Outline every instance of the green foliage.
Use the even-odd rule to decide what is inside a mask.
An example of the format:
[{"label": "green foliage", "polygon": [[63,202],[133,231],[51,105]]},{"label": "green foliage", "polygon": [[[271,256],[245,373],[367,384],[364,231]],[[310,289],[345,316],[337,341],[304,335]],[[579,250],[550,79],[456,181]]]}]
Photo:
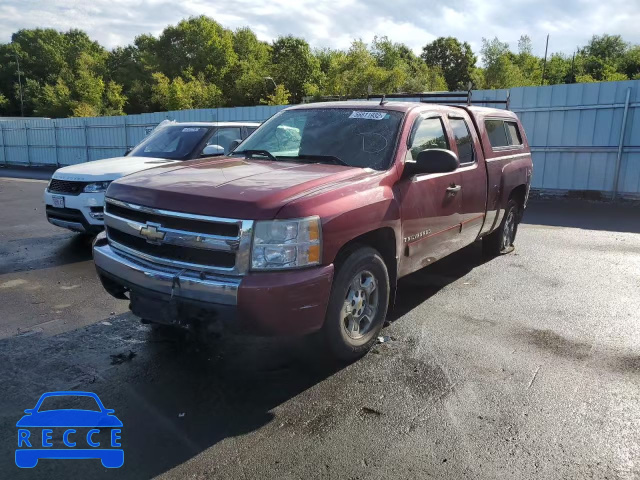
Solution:
[{"label": "green foliage", "polygon": [[208,81],[218,81],[231,67],[236,62],[237,57],[233,47],[233,34],[212,19],[204,16],[199,16],[180,21],[176,26],[167,26],[156,42],[146,37],[147,46],[150,50],[150,61],[155,68],[171,78],[178,77],[188,70],[203,74]]},{"label": "green foliage", "polygon": [[47,84],[42,87],[34,80],[28,79],[26,89],[28,96],[33,99],[34,107],[34,114],[49,117],[64,117],[73,115],[73,104],[71,95],[71,91],[62,78],[58,77],[55,84]]},{"label": "green foliage", "polygon": [[278,38],[273,44],[272,49],[273,77],[277,83],[282,83],[287,90],[291,92],[291,97],[294,103],[300,102],[307,93],[305,89],[305,85],[313,85],[318,82],[320,71],[320,67],[318,59],[313,55],[307,42],[303,39],[290,36]]},{"label": "green foliage", "polygon": [[103,114],[111,116],[124,115],[124,111],[123,109],[127,99],[122,93],[122,86],[113,81],[109,81],[106,86],[104,94],[104,101]]},{"label": "green foliage", "polygon": [[498,89],[507,88],[515,86],[521,86],[525,84],[525,76],[515,62],[515,56],[509,49],[508,43],[502,42],[496,37],[492,40],[488,40],[484,38],[481,52],[485,68],[484,76],[485,78],[485,87],[491,89]]},{"label": "green foliage", "polygon": [[261,99],[260,102],[261,104],[272,105],[285,105],[289,104],[289,99],[291,95],[289,91],[288,91],[283,84],[278,84],[275,88],[274,92],[265,99]]},{"label": "green foliage", "polygon": [[154,84],[152,87],[152,101],[165,110],[176,110],[206,108],[212,108],[220,105],[221,101],[221,91],[217,86],[204,80],[204,75],[200,74],[195,78],[190,72],[186,72],[186,80],[181,77],[177,77],[171,80],[165,75],[161,73],[153,73]]},{"label": "green foliage", "polygon": [[467,42],[462,43],[453,37],[441,37],[424,46],[423,51],[421,56],[427,65],[440,68],[446,81],[447,86],[450,91],[462,90],[466,90],[470,81],[475,68],[476,58]]},{"label": "green foliage", "polygon": [[95,108],[94,106],[83,102],[80,102],[75,105],[73,109],[73,117],[92,117],[97,116],[99,112]]},{"label": "green foliage", "polygon": [[271,76],[271,46],[265,42],[259,41],[254,33],[248,28],[240,28],[233,35],[233,48],[238,60],[231,68],[225,78],[223,87],[228,104],[237,106],[248,105],[256,105],[271,85],[271,81],[265,82],[265,77]]},{"label": "green foliage", "polygon": [[[480,67],[469,44],[452,37],[441,37],[424,46],[419,57],[408,46],[377,36],[369,45],[356,39],[347,50],[324,49],[312,50],[304,39],[291,36],[281,37],[270,43],[259,40],[251,29],[228,30],[211,18],[199,15],[165,28],[158,37],[146,34],[136,37],[133,43],[108,51],[79,30],[61,32],[51,29],[21,29],[13,34],[10,43],[0,44],[0,112],[7,115],[20,115],[19,71],[26,114],[54,117],[129,114],[155,111],[242,105],[299,103],[306,97],[320,99],[325,96],[364,97],[370,93],[417,92],[466,89],[469,82],[476,88],[504,88],[542,84],[543,59],[533,54],[534,48],[531,38],[522,35],[515,51],[497,38],[483,41]],[[640,79],[640,46],[626,44],[619,35],[596,35],[573,56],[551,53],[545,68],[544,84]]]},{"label": "green foliage", "polygon": [[429,67],[404,45],[392,42],[386,37],[375,37],[370,48],[360,40],[354,41],[347,52],[328,50],[317,52],[324,78],[324,94],[351,97],[363,97],[370,93],[376,94],[402,92],[411,93],[446,89],[446,83],[439,69]]},{"label": "green foliage", "polygon": [[571,69],[572,65],[572,59],[562,54],[552,54],[547,62],[545,74],[545,84],[554,84],[569,83],[573,82]]},{"label": "green foliage", "polygon": [[614,62],[618,60],[623,56],[627,49],[627,44],[622,39],[620,35],[611,35],[605,34],[601,36],[594,35],[588,44],[581,49],[581,54],[587,57],[593,57]]},{"label": "green foliage", "polygon": [[625,74],[628,77],[633,79],[640,75],[640,46],[634,46],[629,49],[625,54],[621,61],[621,72]]}]

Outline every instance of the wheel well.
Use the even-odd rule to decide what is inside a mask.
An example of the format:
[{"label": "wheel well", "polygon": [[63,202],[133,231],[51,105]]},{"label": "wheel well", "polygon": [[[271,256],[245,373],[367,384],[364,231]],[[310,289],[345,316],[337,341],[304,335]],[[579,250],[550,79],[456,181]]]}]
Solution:
[{"label": "wheel well", "polygon": [[524,206],[526,195],[526,185],[522,184],[514,188],[511,192],[509,196],[509,200],[512,199],[516,200],[516,201],[520,207],[520,215],[524,214]]},{"label": "wheel well", "polygon": [[340,266],[351,253],[360,247],[367,246],[374,248],[380,253],[387,267],[391,289],[389,306],[392,306],[395,299],[395,295],[397,279],[396,239],[394,230],[389,227],[385,227],[368,232],[353,239],[343,245],[336,256],[334,263],[336,271]]}]

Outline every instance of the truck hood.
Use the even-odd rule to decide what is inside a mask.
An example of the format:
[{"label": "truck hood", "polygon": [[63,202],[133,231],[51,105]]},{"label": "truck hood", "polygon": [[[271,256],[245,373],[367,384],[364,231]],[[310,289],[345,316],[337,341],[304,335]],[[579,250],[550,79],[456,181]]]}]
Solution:
[{"label": "truck hood", "polygon": [[240,219],[270,219],[275,217],[280,208],[295,198],[334,183],[369,175],[372,170],[332,165],[250,160],[226,157],[214,160],[198,160],[183,163],[179,166],[171,165],[125,177],[111,184],[106,195],[111,198],[139,205],[195,214]]},{"label": "truck hood", "polygon": [[53,178],[62,180],[90,182],[97,181],[111,181],[129,174],[163,165],[172,164],[180,162],[176,160],[170,160],[159,158],[127,156],[94,161],[65,167],[59,169],[54,173]]}]

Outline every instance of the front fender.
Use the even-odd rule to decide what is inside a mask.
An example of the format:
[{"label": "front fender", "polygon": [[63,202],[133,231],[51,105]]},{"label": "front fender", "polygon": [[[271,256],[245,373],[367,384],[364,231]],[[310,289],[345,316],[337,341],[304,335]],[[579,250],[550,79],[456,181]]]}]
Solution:
[{"label": "front fender", "polygon": [[400,210],[398,202],[393,193],[392,186],[392,181],[387,181],[389,177],[376,175],[357,182],[341,185],[337,188],[300,198],[285,206],[278,214],[278,218],[293,218],[314,215],[320,216],[322,223],[322,235],[323,241],[322,264],[329,264],[333,262],[340,249],[347,243],[355,238],[371,231],[386,227],[393,228],[397,240],[401,238],[400,229]]}]

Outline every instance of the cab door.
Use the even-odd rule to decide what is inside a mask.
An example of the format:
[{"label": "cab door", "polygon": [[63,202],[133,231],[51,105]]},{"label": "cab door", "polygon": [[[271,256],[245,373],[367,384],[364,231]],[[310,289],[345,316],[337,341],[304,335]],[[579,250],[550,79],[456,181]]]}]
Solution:
[{"label": "cab door", "polygon": [[461,111],[448,115],[449,126],[451,130],[456,152],[460,161],[459,174],[462,188],[461,195],[462,199],[461,220],[461,247],[473,243],[477,238],[482,228],[485,218],[487,195],[487,172],[480,142],[472,123],[466,112]]},{"label": "cab door", "polygon": [[[419,269],[459,249],[462,200],[460,184],[460,175],[457,170],[453,172],[415,175],[402,179],[398,184],[401,201],[403,245],[403,255],[400,261],[400,274],[403,275]],[[413,161],[420,151],[431,148],[451,149],[451,142],[445,119],[441,114],[427,113],[416,118],[409,137],[405,162]]]}]

